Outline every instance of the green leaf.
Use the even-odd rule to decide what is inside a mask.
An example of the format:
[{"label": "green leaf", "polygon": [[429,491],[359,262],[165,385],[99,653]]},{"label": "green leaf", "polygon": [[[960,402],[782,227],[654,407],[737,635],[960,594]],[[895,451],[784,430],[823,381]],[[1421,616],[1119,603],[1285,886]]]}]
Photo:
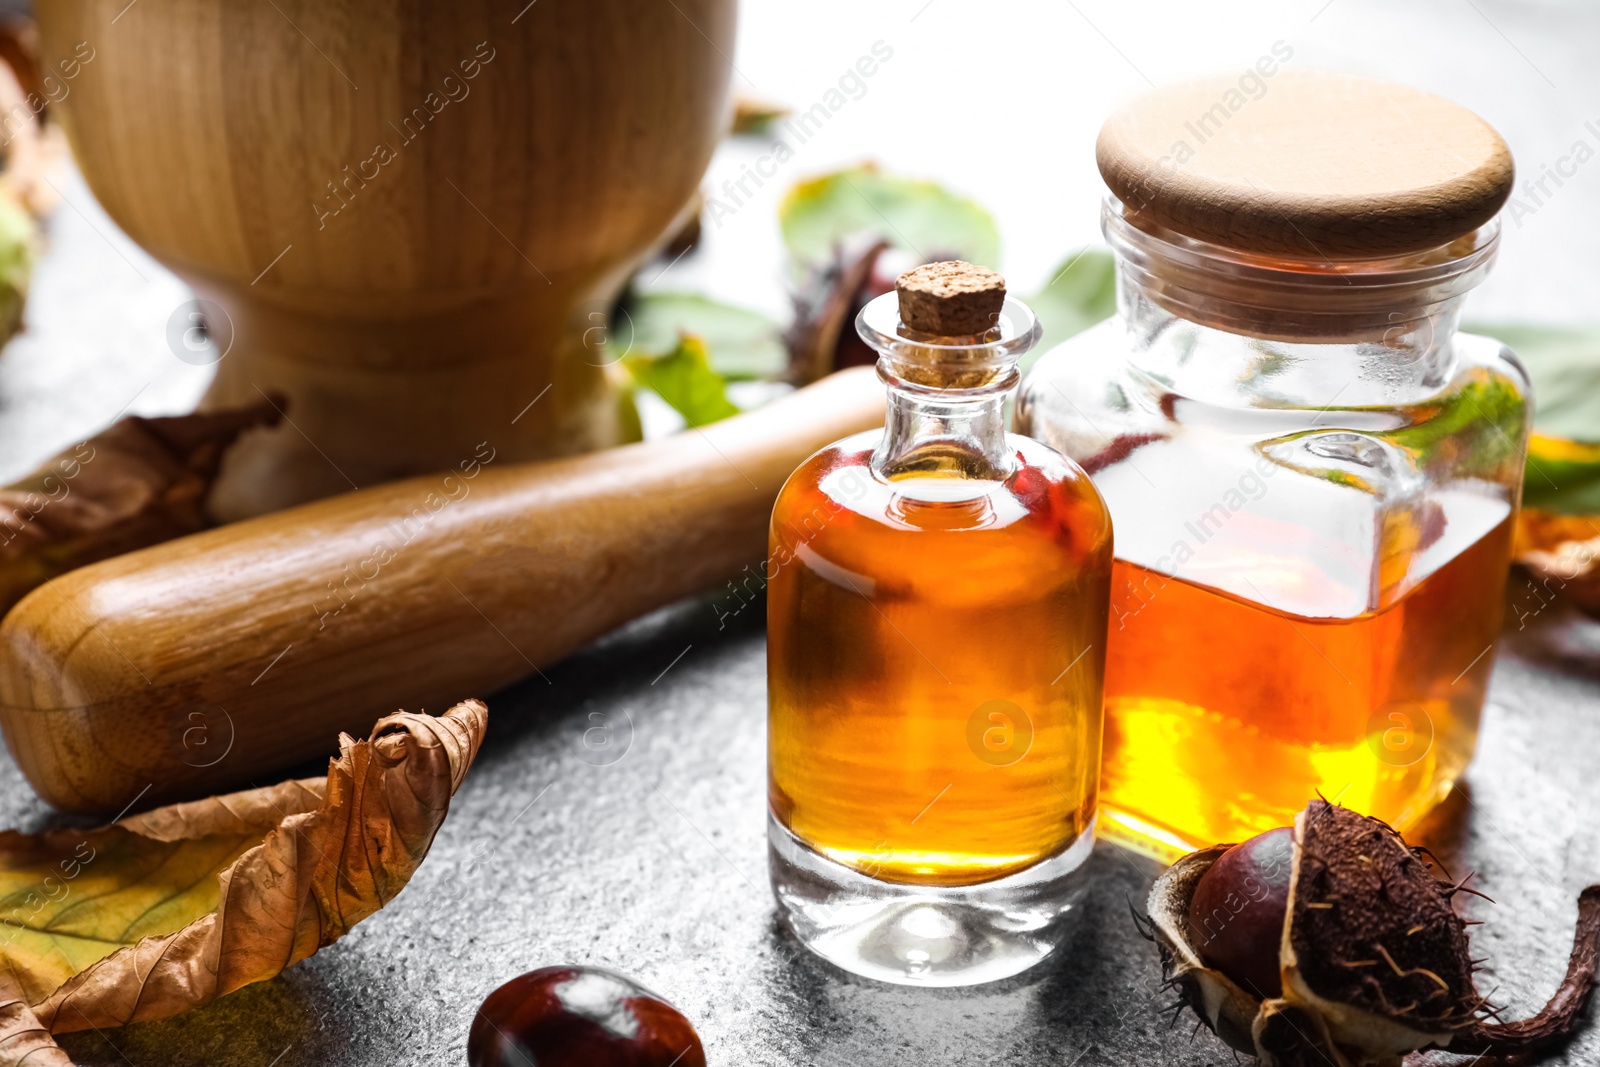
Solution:
[{"label": "green leaf", "polygon": [[1414,424],[1377,435],[1411,452],[1418,466],[1425,470],[1438,468],[1495,480],[1515,471],[1516,444],[1526,429],[1525,401],[1519,384],[1496,372],[1481,368],[1470,371],[1468,380],[1438,403],[1427,417]]},{"label": "green leaf", "polygon": [[[1462,383],[1439,399],[1411,409],[1415,419],[1400,428],[1368,434],[1405,450],[1417,468],[1435,478],[1476,478],[1499,483],[1511,479],[1521,461],[1516,444],[1524,433],[1527,415],[1520,383],[1487,368],[1473,368]],[[1338,466],[1340,459],[1304,461],[1298,442],[1323,432],[1311,428],[1264,444],[1260,450],[1270,459],[1303,474],[1375,494],[1379,489],[1365,478]],[[1360,407],[1339,410],[1354,412],[1382,410]]]},{"label": "green leaf", "polygon": [[694,293],[654,293],[642,296],[624,306],[613,329],[613,343],[625,353],[669,352],[677,347],[680,334],[689,333],[702,339],[709,350],[710,366],[726,380],[769,379],[779,377],[786,368],[788,359],[779,324],[761,313],[717,302]]},{"label": "green leaf", "polygon": [[1552,327],[1521,324],[1468,324],[1463,329],[1495,338],[1510,346],[1527,369],[1534,384],[1535,429],[1543,435],[1578,441],[1600,442],[1600,328]]},{"label": "green leaf", "polygon": [[869,164],[798,183],[787,193],[779,208],[782,236],[791,255],[800,265],[817,270],[833,262],[838,248],[856,241],[882,240],[927,260],[957,258],[992,267],[999,259],[999,233],[993,217],[977,203],[934,182],[888,175]]},{"label": "green leaf", "polygon": [[1600,445],[1577,442],[1535,434],[1529,444],[1523,495],[1524,505],[1560,514],[1600,516]]},{"label": "green leaf", "polygon": [[1529,447],[1523,497],[1525,505],[1561,514],[1600,514],[1600,400],[1600,329],[1495,323],[1464,325],[1464,329],[1496,338],[1511,347],[1530,374],[1533,384],[1535,433]]},{"label": "green leaf", "polygon": [[1116,307],[1114,260],[1110,250],[1102,248],[1085,248],[1075,253],[1053,271],[1049,282],[1044,288],[1024,299],[1041,321],[1044,333],[1041,343],[1023,359],[1023,371],[1055,345],[1113,315]]},{"label": "green leaf", "polygon": [[631,354],[624,357],[623,364],[638,384],[652,390],[682,415],[689,427],[705,425],[736,413],[738,409],[725,395],[725,379],[711,367],[706,342],[693,334],[681,334],[671,351],[659,356]]}]

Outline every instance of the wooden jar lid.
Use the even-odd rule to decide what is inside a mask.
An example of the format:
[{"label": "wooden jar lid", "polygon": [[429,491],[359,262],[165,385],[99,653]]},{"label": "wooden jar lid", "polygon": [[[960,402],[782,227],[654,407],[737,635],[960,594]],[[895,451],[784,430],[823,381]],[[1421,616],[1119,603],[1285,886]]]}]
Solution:
[{"label": "wooden jar lid", "polygon": [[1283,70],[1255,80],[1256,97],[1245,91],[1235,76],[1169,86],[1139,99],[1110,118],[1100,131],[1096,152],[1099,171],[1131,219],[1146,219],[1180,234],[1247,252],[1323,260],[1375,259],[1414,253],[1458,239],[1491,219],[1511,194],[1514,172],[1510,150],[1496,131],[1474,113],[1441,97],[1407,86],[1331,71]]}]

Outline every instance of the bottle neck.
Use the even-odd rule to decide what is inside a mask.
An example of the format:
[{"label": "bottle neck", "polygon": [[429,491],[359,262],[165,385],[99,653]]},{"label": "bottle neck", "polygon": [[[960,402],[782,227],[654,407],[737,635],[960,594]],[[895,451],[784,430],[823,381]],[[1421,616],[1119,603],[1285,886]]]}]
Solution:
[{"label": "bottle neck", "polygon": [[916,476],[1003,480],[1013,474],[1016,462],[1006,442],[1004,403],[1015,387],[1015,374],[1010,374],[1011,386],[975,393],[954,389],[932,394],[888,373],[881,360],[878,372],[887,386],[888,399],[884,434],[871,460],[872,472],[886,480]]},{"label": "bottle neck", "polygon": [[877,369],[888,395],[885,431],[870,463],[874,475],[886,481],[914,477],[999,481],[1011,477],[1017,462],[1006,440],[1005,401],[1018,388],[1020,357],[1036,345],[1043,333],[1037,319],[1024,303],[1008,296],[993,328],[981,335],[969,337],[940,337],[913,332],[900,319],[895,292],[874,299],[857,315],[857,332],[879,355]]}]

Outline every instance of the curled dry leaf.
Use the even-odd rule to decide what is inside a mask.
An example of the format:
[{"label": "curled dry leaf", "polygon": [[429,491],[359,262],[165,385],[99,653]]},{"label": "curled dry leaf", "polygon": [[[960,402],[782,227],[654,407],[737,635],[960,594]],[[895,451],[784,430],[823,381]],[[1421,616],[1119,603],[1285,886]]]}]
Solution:
[{"label": "curled dry leaf", "polygon": [[[1524,508],[1518,514],[1514,560],[1527,569],[1532,579],[1550,593],[1564,595],[1589,614],[1600,616],[1600,517],[1585,515],[1562,515],[1535,508]],[[1540,592],[1541,603],[1547,598]]]},{"label": "curled dry leaf", "polygon": [[209,525],[203,506],[226,450],[244,430],[277,423],[281,411],[273,401],[267,400],[249,407],[163,418],[126,417],[94,437],[60,453],[24,479],[0,489],[0,615],[41,583],[80,566],[197,531]]},{"label": "curled dry leaf", "polygon": [[400,713],[377,722],[369,741],[343,735],[325,780],[313,778],[151,810],[99,829],[38,834],[0,833],[0,900],[11,908],[0,916],[0,1067],[67,1067],[72,1062],[49,1035],[165,1018],[276,974],[335,940],[398,895],[423,860],[486,731],[487,710],[480,701],[466,701],[440,716]]}]

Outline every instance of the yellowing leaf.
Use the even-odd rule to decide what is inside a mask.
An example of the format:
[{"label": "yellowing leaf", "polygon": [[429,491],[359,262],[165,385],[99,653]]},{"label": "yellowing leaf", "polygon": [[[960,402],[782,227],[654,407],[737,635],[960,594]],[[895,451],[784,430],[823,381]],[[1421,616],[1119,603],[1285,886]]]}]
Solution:
[{"label": "yellowing leaf", "polygon": [[613,330],[612,346],[622,348],[624,354],[672,352],[681,334],[691,334],[705,341],[710,367],[727,380],[776,379],[784,372],[787,362],[780,325],[759,312],[725,304],[695,293],[667,292],[640,295],[622,309],[622,323]]},{"label": "yellowing leaf", "polygon": [[623,364],[639,384],[652,390],[682,415],[688,427],[702,426],[737,413],[738,409],[726,396],[724,378],[711,367],[707,346],[701,338],[687,333],[679,335],[675,348],[661,356],[636,354],[625,356]]},{"label": "yellowing leaf", "polygon": [[38,222],[29,211],[11,181],[0,182],[0,345],[22,328],[24,309],[40,241]]},{"label": "yellowing leaf", "polygon": [[152,810],[99,829],[38,834],[0,833],[0,1053],[0,1066],[63,1067],[71,1062],[48,1035],[165,1018],[277,973],[334,941],[401,891],[426,854],[485,732],[487,712],[483,703],[468,700],[438,717],[401,713],[380,720],[367,742],[340,736],[341,756],[331,762],[326,779],[309,779]]}]

